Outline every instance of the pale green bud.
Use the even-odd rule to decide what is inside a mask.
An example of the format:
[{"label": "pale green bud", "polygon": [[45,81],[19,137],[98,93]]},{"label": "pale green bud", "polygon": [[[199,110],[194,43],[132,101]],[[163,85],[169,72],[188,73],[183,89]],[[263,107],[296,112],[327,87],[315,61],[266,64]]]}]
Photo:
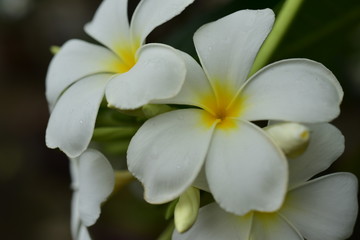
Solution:
[{"label": "pale green bud", "polygon": [[310,132],[308,128],[302,124],[289,122],[280,123],[268,126],[264,128],[267,133],[280,148],[284,152],[286,156],[290,158],[294,158],[302,154],[306,149],[308,145],[310,137]]},{"label": "pale green bud", "polygon": [[50,47],[50,52],[54,55],[55,55],[60,51],[60,47],[58,46],[53,45],[53,46]]},{"label": "pale green bud", "polygon": [[196,220],[197,217],[200,204],[200,196],[199,189],[193,187],[189,187],[180,197],[178,202],[175,208],[174,214],[175,228],[176,228],[178,232],[182,233],[186,231],[193,225]]}]

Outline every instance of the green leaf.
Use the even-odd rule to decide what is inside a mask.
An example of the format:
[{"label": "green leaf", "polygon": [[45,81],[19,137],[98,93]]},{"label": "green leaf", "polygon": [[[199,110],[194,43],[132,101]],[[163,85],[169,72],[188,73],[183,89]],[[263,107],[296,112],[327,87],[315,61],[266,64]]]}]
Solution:
[{"label": "green leaf", "polygon": [[271,60],[275,60],[292,57],[306,57],[325,63],[329,58],[329,52],[334,56],[334,52],[343,50],[345,37],[351,30],[360,25],[360,1],[356,0],[338,0],[334,1],[320,0],[315,1],[305,1],[301,9],[275,54]]}]

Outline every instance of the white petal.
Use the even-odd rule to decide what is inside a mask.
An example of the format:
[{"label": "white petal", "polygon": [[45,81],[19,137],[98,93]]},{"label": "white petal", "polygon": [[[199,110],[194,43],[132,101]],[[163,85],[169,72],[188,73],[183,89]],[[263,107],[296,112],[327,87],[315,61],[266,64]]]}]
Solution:
[{"label": "white petal", "polygon": [[78,237],[75,239],[73,240],[91,240],[89,233],[86,227],[85,226],[81,226],[80,228]]},{"label": "white petal", "polygon": [[286,192],[288,177],[288,169],[287,162],[284,155],[261,129],[251,123],[238,121],[234,127],[230,129],[226,129],[216,128],[206,161],[206,174],[210,189],[219,205],[227,211],[239,215],[243,215],[252,210],[265,211],[265,212],[278,210],[282,203]]},{"label": "white petal", "polygon": [[79,195],[78,191],[79,187],[79,165],[78,158],[70,158],[69,160],[71,180],[71,187],[73,191],[71,203],[71,214],[70,225],[71,235],[73,239],[77,239],[81,223],[79,211]]},{"label": "white petal", "polygon": [[178,51],[179,54],[185,62],[187,71],[185,80],[180,92],[174,97],[167,99],[153,101],[153,103],[170,104],[180,104],[197,106],[202,108],[206,108],[206,106],[202,105],[201,97],[207,95],[211,98],[215,98],[213,91],[209,82],[203,70],[199,64],[189,55],[183,52]]},{"label": "white petal", "polygon": [[87,149],[79,158],[79,208],[80,216],[82,223],[86,226],[90,226],[95,223],[98,218],[100,214],[100,207],[102,202],[104,202],[113,190],[115,177],[112,167],[106,158],[101,153],[97,151],[92,149]]},{"label": "white petal", "polygon": [[254,75],[247,83],[241,93],[245,100],[244,105],[248,106],[245,110],[241,117],[250,120],[280,120],[304,122],[326,122],[335,118],[339,113],[339,108],[342,98],[342,90],[334,75],[326,68],[322,64],[306,59],[289,59],[274,63],[264,68]]},{"label": "white petal", "polygon": [[138,131],[132,139],[129,146],[127,157],[129,170],[144,184],[145,192],[145,199],[151,203],[162,203],[170,201],[174,199],[184,192],[192,183],[198,174],[203,164],[209,145],[214,126],[202,127],[202,123],[205,112],[197,109],[184,109],[162,114],[147,121]]},{"label": "white petal", "polygon": [[73,240],[89,240],[91,239],[88,231],[86,227],[81,223],[79,209],[79,194],[76,190],[73,194],[72,202],[71,219],[71,235]]},{"label": "white petal", "polygon": [[314,124],[310,125],[307,125],[311,131],[311,135],[309,145],[306,151],[300,156],[294,159],[288,159],[289,169],[289,188],[291,189],[296,186],[303,183],[315,175],[325,170],[343,153],[344,149],[344,137],[338,129],[332,125],[328,124]]},{"label": "white petal", "polygon": [[91,36],[109,48],[116,52],[123,46],[120,45],[129,45],[130,41],[130,36],[128,16],[127,14],[128,10],[127,4],[128,0],[104,0],[101,4],[96,12],[94,17],[92,21],[85,26],[85,31]]},{"label": "white petal", "polygon": [[77,191],[79,187],[78,172],[78,165],[77,158],[69,158],[70,163],[69,164],[69,168],[71,179],[71,188],[73,191]]},{"label": "white petal", "polygon": [[336,173],[319,178],[309,182],[304,185],[289,192],[285,203],[283,207],[280,211],[301,233],[306,239],[317,240],[339,240],[346,239],[351,235],[355,222],[358,210],[357,195],[357,180],[355,176],[349,173]]},{"label": "white petal", "polygon": [[71,86],[60,98],[51,114],[46,131],[46,143],[49,148],[59,148],[70,157],[75,157],[79,155],[87,148],[92,136],[98,110],[104,94],[104,91],[107,81],[111,75],[99,74],[85,78]]},{"label": "white petal", "polygon": [[236,12],[214,22],[205,25],[198,30],[194,36],[194,42],[203,67],[208,76],[211,81],[220,81],[224,84],[236,89],[238,89],[246,79],[251,68],[257,53],[261,45],[271,29],[274,21],[274,13],[269,9],[263,10],[244,10]]},{"label": "white petal", "polygon": [[197,177],[194,181],[192,185],[195,187],[204,191],[210,192],[210,191],[206,176],[205,166],[203,166],[200,171]]},{"label": "white petal", "polygon": [[140,49],[139,58],[135,66],[127,72],[116,76],[110,81],[106,89],[106,97],[110,106],[113,106],[122,109],[134,109],[149,103],[153,100],[169,98],[175,96],[180,90],[186,75],[186,70],[184,62],[174,49],[165,45],[159,44],[149,44],[144,46]]},{"label": "white petal", "polygon": [[52,109],[60,95],[66,88],[76,81],[86,76],[98,73],[110,73],[117,72],[121,63],[114,53],[103,47],[91,44],[78,40],[70,40],[62,46],[60,51],[55,55],[50,64],[46,79],[46,95],[50,109]]},{"label": "white petal", "polygon": [[73,239],[76,239],[76,237],[78,234],[79,229],[81,224],[79,212],[79,201],[78,192],[76,191],[74,191],[72,196],[71,207],[71,214],[70,225],[71,235]]},{"label": "white petal", "polygon": [[173,233],[172,240],[245,240],[249,239],[249,235],[251,226],[252,214],[247,215],[243,217],[236,216],[232,214],[228,213],[222,210],[217,204],[213,203],[201,208],[199,214],[198,218],[194,225],[186,232],[182,234],[179,233],[175,230]]},{"label": "white petal", "polygon": [[182,12],[186,7],[195,0],[173,0],[169,1],[159,0],[142,0],[137,7],[134,13],[131,21],[131,25],[132,41],[139,44],[143,43],[148,34],[155,28],[160,25],[171,19]]},{"label": "white petal", "polygon": [[254,215],[252,228],[251,233],[251,240],[303,240],[303,238],[297,230],[290,224],[284,219],[276,213],[256,213]]}]

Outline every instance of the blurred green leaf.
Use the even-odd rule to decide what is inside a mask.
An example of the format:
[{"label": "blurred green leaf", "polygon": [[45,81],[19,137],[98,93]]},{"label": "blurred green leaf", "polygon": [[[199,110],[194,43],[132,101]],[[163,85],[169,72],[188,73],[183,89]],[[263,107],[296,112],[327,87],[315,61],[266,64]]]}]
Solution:
[{"label": "blurred green leaf", "polygon": [[302,7],[280,46],[276,52],[272,59],[274,60],[292,57],[308,57],[322,62],[326,61],[329,55],[327,52],[336,51],[343,48],[344,35],[350,32],[350,30],[360,25],[360,1],[356,0],[338,0],[334,1],[320,0],[315,1],[305,1]]}]

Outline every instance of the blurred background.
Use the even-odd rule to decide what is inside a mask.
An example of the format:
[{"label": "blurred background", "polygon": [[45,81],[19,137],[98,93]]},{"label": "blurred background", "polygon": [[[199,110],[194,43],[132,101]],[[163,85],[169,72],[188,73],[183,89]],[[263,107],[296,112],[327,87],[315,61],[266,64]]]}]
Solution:
[{"label": "blurred background", "polygon": [[[52,57],[49,48],[53,45],[61,45],[69,39],[77,38],[93,42],[83,31],[83,25],[91,20],[101,0],[0,0],[0,153],[0,239],[55,240],[70,240],[69,224],[71,192],[67,158],[60,151],[47,149],[44,142],[45,131],[49,115],[44,95],[46,70]],[[319,61],[333,71],[344,88],[345,94],[340,117],[333,122],[345,135],[346,149],[341,158],[327,172],[342,171],[352,172],[360,178],[360,4],[359,0],[321,0],[313,1],[307,0],[302,7],[271,61],[287,58],[304,57]],[[139,195],[128,194],[135,187],[130,185],[111,198],[103,207],[102,216],[96,225],[90,229],[94,239],[118,240],[155,239],[166,225],[164,218],[164,207],[146,205]],[[163,42],[194,55],[192,36],[196,29],[205,23],[212,21],[240,9],[249,9],[272,8],[276,13],[284,1],[275,0],[195,0],[194,4],[189,7],[179,16],[156,29],[147,39],[151,42]],[[137,4],[138,0],[129,0],[129,11],[130,15]],[[351,239],[360,239],[358,224]]]}]

